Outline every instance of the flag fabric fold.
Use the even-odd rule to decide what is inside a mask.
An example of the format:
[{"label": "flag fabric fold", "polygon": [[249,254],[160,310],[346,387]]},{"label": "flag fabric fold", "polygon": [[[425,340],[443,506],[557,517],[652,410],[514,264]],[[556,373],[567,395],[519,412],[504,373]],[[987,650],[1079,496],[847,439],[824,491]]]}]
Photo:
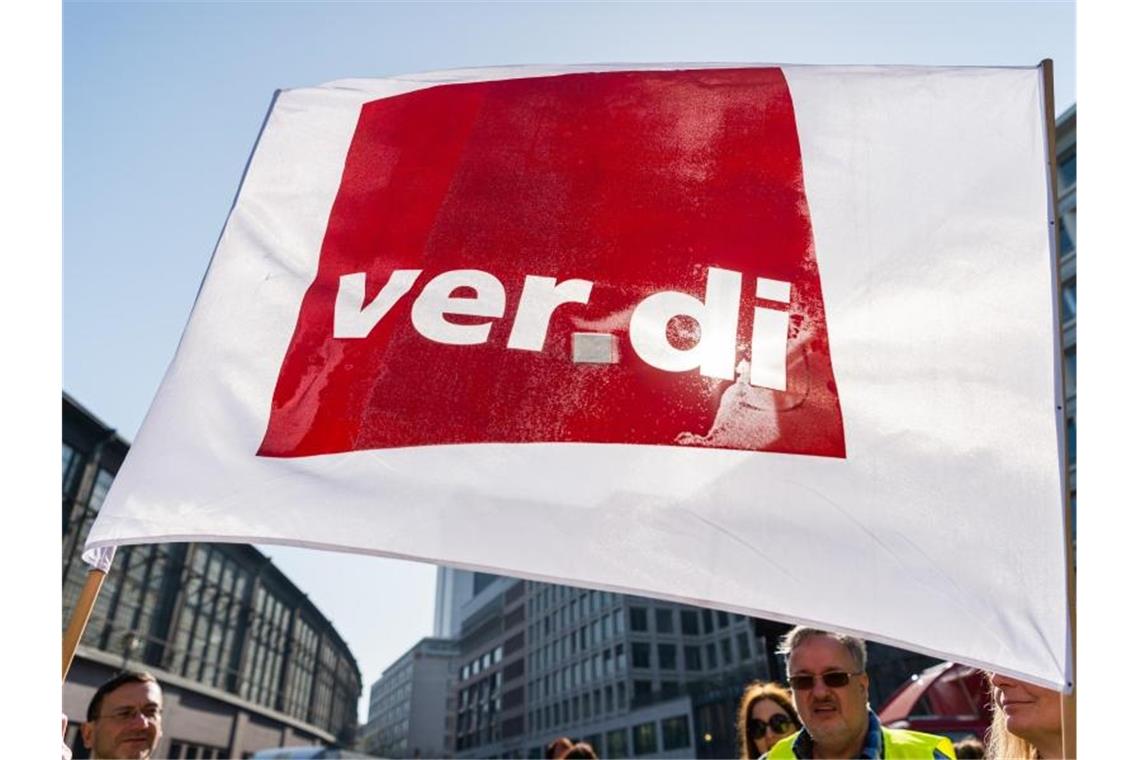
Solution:
[{"label": "flag fabric fold", "polygon": [[1061,395],[1043,84],[1037,68],[687,66],[513,67],[364,80],[280,92],[274,101],[175,357],[87,540],[88,554],[121,544],[178,540],[278,543],[406,558],[700,604],[778,620],[811,622],[1061,688],[1070,681],[1059,412]]}]

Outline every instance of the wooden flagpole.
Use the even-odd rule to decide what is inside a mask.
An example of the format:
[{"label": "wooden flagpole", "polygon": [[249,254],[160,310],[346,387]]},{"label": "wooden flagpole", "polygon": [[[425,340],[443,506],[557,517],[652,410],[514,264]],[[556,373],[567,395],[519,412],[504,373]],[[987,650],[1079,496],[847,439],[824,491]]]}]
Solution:
[{"label": "wooden flagpole", "polygon": [[62,661],[62,679],[65,681],[79,643],[86,627],[103,582],[106,576],[106,572],[97,568],[91,568],[70,619],[63,638]]},{"label": "wooden flagpole", "polygon": [[[90,618],[97,598],[110,567],[109,561],[106,569],[91,567],[63,635],[62,648],[62,680],[65,682],[76,651]],[[108,430],[103,438],[96,443],[90,454],[79,486],[76,492],[76,499],[89,501],[95,483],[104,445],[115,437],[116,430]]]},{"label": "wooden flagpole", "polygon": [[[1067,436],[1062,436],[1063,445],[1064,487],[1063,499],[1064,509],[1064,546],[1067,570],[1066,587],[1068,602],[1068,620],[1072,658],[1072,688],[1069,694],[1061,694],[1062,708],[1061,713],[1063,750],[1065,758],[1076,758],[1076,603],[1075,562],[1073,542],[1073,510],[1071,500],[1071,487],[1068,463]],[[1053,251],[1060,252],[1060,219],[1058,213],[1058,179],[1053,64],[1052,59],[1043,59],[1039,65],[1042,71],[1045,118],[1047,128],[1050,198],[1053,227],[1052,232]],[[1058,292],[1054,298],[1060,298],[1061,266],[1059,256],[1055,256],[1054,265],[1056,269],[1055,280],[1058,284]],[[1057,307],[1058,323],[1057,327],[1058,345],[1062,342],[1060,322],[1060,303]],[[1065,380],[1065,363],[1061,361],[1062,387],[1067,387]]]}]

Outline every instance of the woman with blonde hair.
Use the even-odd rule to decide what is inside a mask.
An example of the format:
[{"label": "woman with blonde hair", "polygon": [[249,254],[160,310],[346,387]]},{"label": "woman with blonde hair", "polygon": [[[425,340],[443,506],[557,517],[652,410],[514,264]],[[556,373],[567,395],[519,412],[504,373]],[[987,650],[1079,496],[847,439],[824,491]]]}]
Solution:
[{"label": "woman with blonde hair", "polygon": [[992,690],[993,718],[987,737],[986,757],[995,760],[1028,760],[1065,758],[1063,723],[1063,696],[1058,692],[995,673],[990,675]]},{"label": "woman with blonde hair", "polygon": [[792,702],[792,694],[779,684],[754,681],[746,685],[740,701],[737,713],[737,732],[740,760],[754,760],[770,750],[779,740],[799,730],[802,726]]}]

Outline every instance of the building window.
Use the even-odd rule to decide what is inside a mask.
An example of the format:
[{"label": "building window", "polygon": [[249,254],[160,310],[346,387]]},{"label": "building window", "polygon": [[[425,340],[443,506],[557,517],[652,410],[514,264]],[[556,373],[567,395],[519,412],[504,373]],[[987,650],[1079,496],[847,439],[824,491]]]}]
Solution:
[{"label": "building window", "polygon": [[69,493],[72,482],[77,471],[80,458],[76,450],[64,443],[62,445],[62,492],[65,496]]},{"label": "building window", "polygon": [[655,611],[655,619],[656,629],[658,633],[673,633],[673,620],[672,609],[667,609],[657,608]]},{"label": "building window", "polygon": [[701,671],[701,663],[700,650],[699,646],[684,646],[684,663],[686,671]]},{"label": "building window", "polygon": [[626,730],[624,728],[606,732],[606,758],[625,758],[629,756]]},{"label": "building window", "polygon": [[641,607],[630,607],[630,631],[648,631],[647,613],[646,609]]},{"label": "building window", "polygon": [[684,635],[699,635],[699,620],[697,612],[693,610],[682,610],[680,614],[681,620],[681,630]]},{"label": "building window", "polygon": [[1063,283],[1062,290],[1062,324],[1066,324],[1076,318],[1077,299],[1076,282],[1074,278]]},{"label": "building window", "polygon": [[721,639],[721,652],[723,661],[726,667],[733,662],[731,642],[729,638]]},{"label": "building window", "polygon": [[676,646],[672,644],[658,644],[658,663],[660,668],[666,670],[676,670],[677,665],[676,656]]},{"label": "building window", "polygon": [[1066,213],[1062,213],[1057,221],[1060,227],[1060,244],[1059,255],[1063,257],[1075,250],[1076,225],[1075,214]]},{"label": "building window", "polygon": [[1065,397],[1069,399],[1075,398],[1076,394],[1077,366],[1077,362],[1076,345],[1066,349],[1064,356],[1064,381]]},{"label": "building window", "polygon": [[1069,417],[1066,421],[1066,434],[1068,454],[1068,463],[1071,465],[1076,463],[1077,442],[1076,423],[1074,417]]},{"label": "building window", "polygon": [[657,749],[656,725],[653,721],[633,726],[633,735],[634,753],[640,756],[655,753]]},{"label": "building window", "polygon": [[1059,194],[1063,194],[1075,185],[1077,176],[1076,157],[1075,151],[1072,155],[1060,162],[1058,169],[1058,174]]},{"label": "building window", "polygon": [[718,668],[717,655],[715,643],[711,642],[706,645],[706,667],[711,670]]},{"label": "building window", "polygon": [[690,736],[687,716],[680,715],[662,721],[663,749],[667,751],[686,748],[690,746]]},{"label": "building window", "polygon": [[631,646],[632,652],[632,667],[636,669],[650,668],[650,644],[643,642],[633,642]]},{"label": "building window", "polygon": [[741,661],[748,660],[751,656],[751,650],[749,642],[749,635],[745,632],[739,632],[737,635],[737,643]]},{"label": "building window", "polygon": [[633,685],[633,695],[635,704],[644,704],[650,700],[652,689],[652,682],[648,680],[634,680]]},{"label": "building window", "polygon": [[215,747],[184,741],[175,740],[171,742],[170,756],[174,758],[183,758],[195,760],[209,760],[215,758],[226,758],[228,754],[224,748]]},{"label": "building window", "polygon": [[713,623],[712,611],[708,609],[702,609],[701,611],[704,628],[704,633],[707,634],[712,632],[714,628]]},{"label": "building window", "polygon": [[108,492],[115,475],[104,469],[100,468],[91,492],[88,502],[88,507],[92,510],[97,511],[101,506]]},{"label": "building window", "polygon": [[725,611],[721,610],[717,610],[716,612],[718,628],[723,628],[728,627],[729,623],[729,619],[728,615]]},{"label": "building window", "polygon": [[672,698],[678,696],[679,692],[679,685],[677,681],[669,680],[663,680],[661,683],[661,692],[662,698]]}]

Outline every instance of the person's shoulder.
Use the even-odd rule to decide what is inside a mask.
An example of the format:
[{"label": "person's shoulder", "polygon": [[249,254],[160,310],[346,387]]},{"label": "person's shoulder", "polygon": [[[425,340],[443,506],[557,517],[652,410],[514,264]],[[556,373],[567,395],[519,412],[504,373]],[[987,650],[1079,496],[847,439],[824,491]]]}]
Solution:
[{"label": "person's shoulder", "polygon": [[800,732],[797,732],[780,740],[769,749],[768,752],[761,756],[761,760],[794,760],[797,756],[794,751],[794,743]]}]

